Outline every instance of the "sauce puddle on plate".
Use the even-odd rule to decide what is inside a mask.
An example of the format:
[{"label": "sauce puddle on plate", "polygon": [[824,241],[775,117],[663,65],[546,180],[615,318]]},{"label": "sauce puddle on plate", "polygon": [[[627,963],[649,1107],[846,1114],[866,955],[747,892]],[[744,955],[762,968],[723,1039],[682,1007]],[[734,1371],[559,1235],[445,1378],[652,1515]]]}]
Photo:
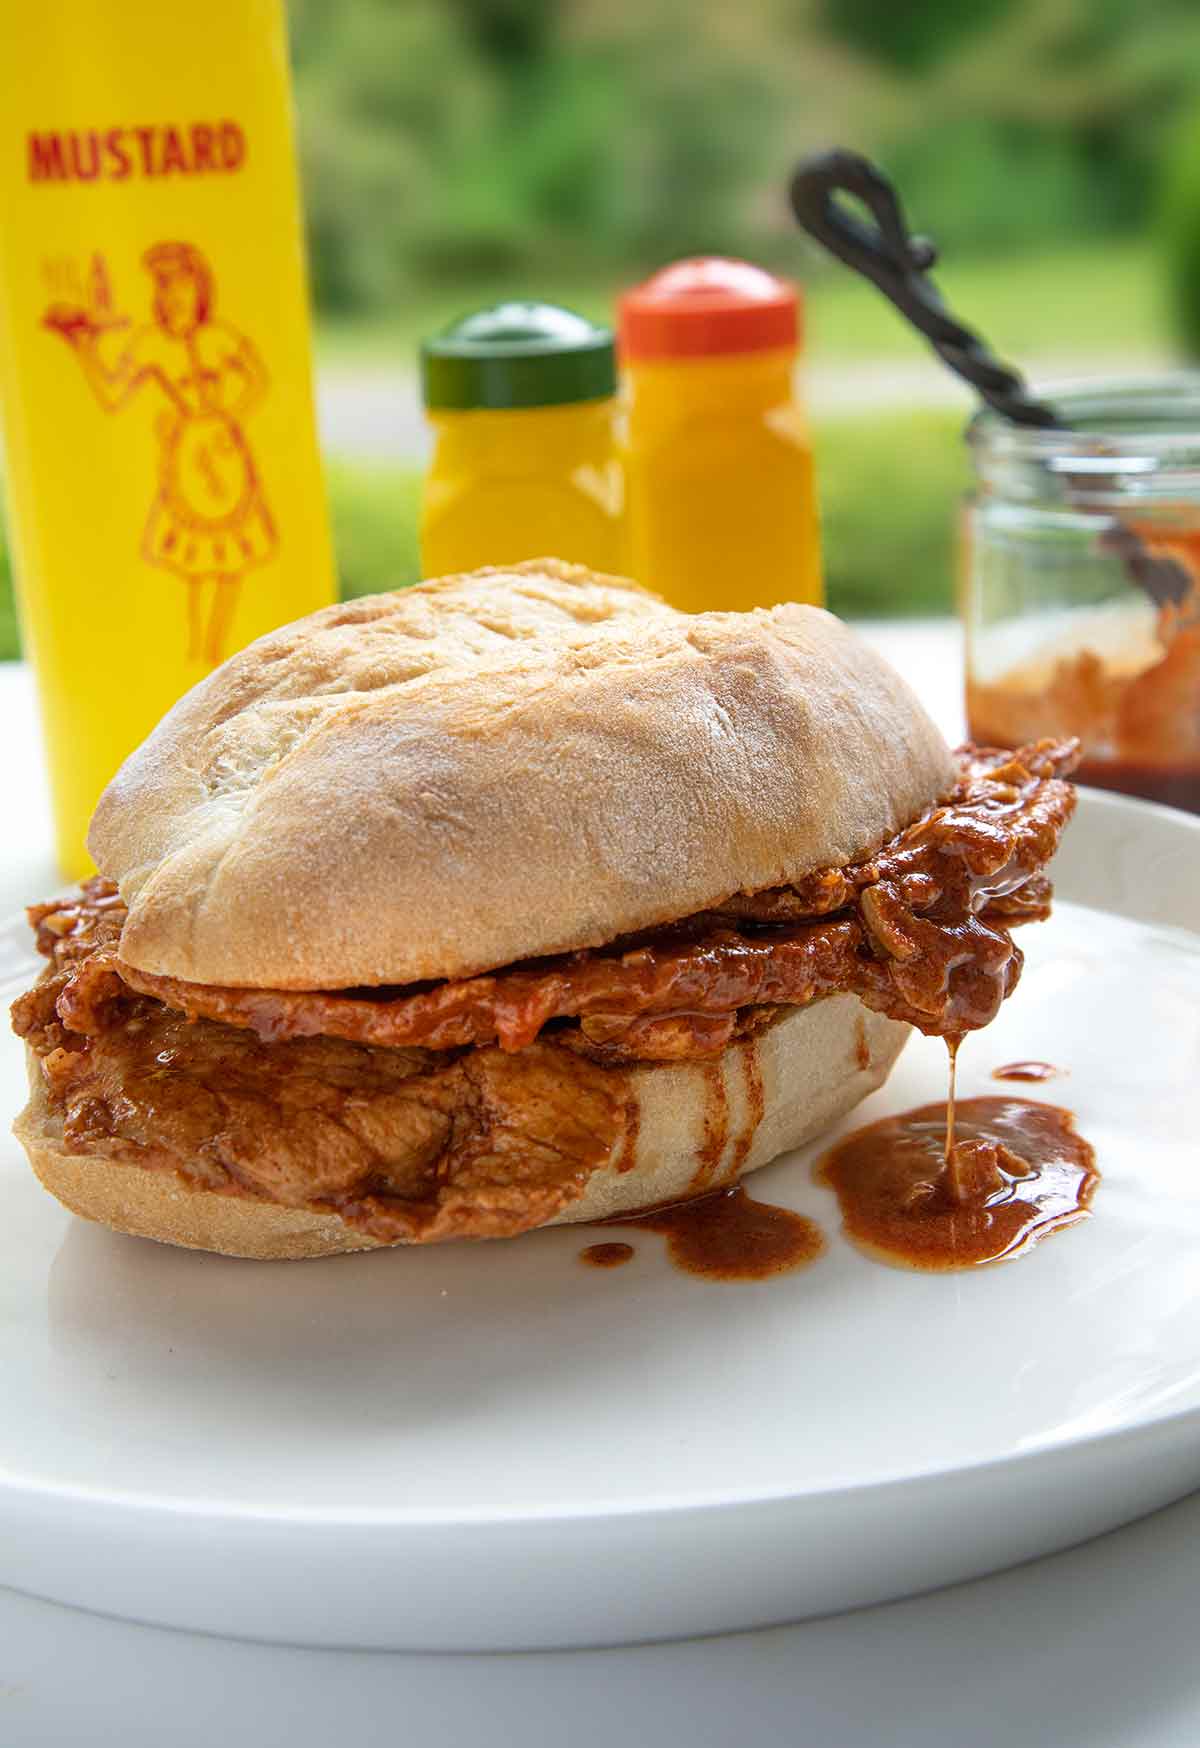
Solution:
[{"label": "sauce puddle on plate", "polygon": [[617,1216],[605,1224],[643,1228],[666,1236],[668,1258],[681,1270],[713,1281],[759,1281],[808,1265],[824,1250],[824,1238],[815,1223],[793,1211],[751,1198],[740,1184],[682,1202],[630,1216]]},{"label": "sauce puddle on plate", "polygon": [[847,1236],[874,1257],[922,1270],[964,1269],[1018,1256],[1042,1238],[1086,1218],[1099,1177],[1091,1145],[1075,1132],[1071,1113],[1056,1106],[1002,1097],[958,1099],[951,1118],[945,1104],[933,1104],[874,1123],[847,1136],[816,1164],[816,1178],[836,1191]]},{"label": "sauce puddle on plate", "polygon": [[588,1246],[579,1252],[579,1260],[589,1266],[604,1269],[610,1269],[628,1263],[635,1254],[633,1246],[625,1243],[599,1243]]}]

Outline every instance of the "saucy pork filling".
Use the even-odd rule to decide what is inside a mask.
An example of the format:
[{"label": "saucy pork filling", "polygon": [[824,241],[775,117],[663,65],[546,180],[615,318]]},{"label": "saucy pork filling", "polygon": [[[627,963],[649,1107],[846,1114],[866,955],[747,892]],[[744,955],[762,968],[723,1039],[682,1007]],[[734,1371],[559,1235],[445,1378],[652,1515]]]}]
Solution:
[{"label": "saucy pork filling", "polygon": [[592,1172],[612,1159],[635,1118],[626,1070],[637,1065],[710,1057],[796,1007],[844,991],[890,1017],[951,1040],[988,1023],[1017,982],[1023,960],[1011,927],[1049,914],[1050,888],[1044,872],[1074,807],[1075,743],[1045,741],[1011,752],[963,748],[955,791],[863,861],[758,894],[737,894],[697,916],[606,946],[422,987],[286,992],[193,984],[136,970],[118,955],[125,909],[111,881],[89,880],[80,895],[29,909],[47,970],[13,1008],[13,1025],[39,1058],[48,1103],[67,1150],[168,1171],[206,1190],[332,1213],[377,1239],[507,1236],[547,1221],[580,1197]]}]

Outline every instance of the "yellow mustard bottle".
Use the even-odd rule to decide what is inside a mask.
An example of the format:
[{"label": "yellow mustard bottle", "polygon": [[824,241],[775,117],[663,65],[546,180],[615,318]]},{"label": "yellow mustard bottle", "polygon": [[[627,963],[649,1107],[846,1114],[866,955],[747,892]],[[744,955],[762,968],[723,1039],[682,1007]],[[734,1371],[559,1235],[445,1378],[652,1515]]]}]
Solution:
[{"label": "yellow mustard bottle", "polygon": [[421,349],[422,394],[434,435],[433,457],[424,485],[420,534],[422,569],[426,577],[551,555],[619,575],[626,569],[623,478],[615,438],[615,358],[612,332],[558,306],[540,303],[506,303],[471,314],[424,343]]},{"label": "yellow mustard bottle", "polygon": [[799,300],[795,287],[748,263],[715,257],[684,260],[664,269],[621,298],[618,332],[627,403],[625,452],[632,576],[686,611],[743,610],[789,600],[820,605],[823,595],[812,452],[795,380],[799,343]]},{"label": "yellow mustard bottle", "polygon": [[37,673],[61,865],[74,877],[89,870],[84,831],[100,789],[173,701],[237,646],[336,597],[312,394],[310,338],[282,0],[208,0],[201,11],[142,0],[106,7],[75,0],[32,9],[24,0],[0,1],[0,378],[9,512],[22,628]]}]

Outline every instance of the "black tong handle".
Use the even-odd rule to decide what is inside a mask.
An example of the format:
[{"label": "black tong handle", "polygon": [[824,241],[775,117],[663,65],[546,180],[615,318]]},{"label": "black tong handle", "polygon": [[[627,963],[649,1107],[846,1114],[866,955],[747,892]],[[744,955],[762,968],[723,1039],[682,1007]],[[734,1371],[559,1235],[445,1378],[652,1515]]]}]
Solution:
[{"label": "black tong handle", "polygon": [[[801,227],[830,253],[876,285],[900,313],[926,339],[946,364],[1004,418],[1021,426],[1065,428],[1053,409],[1031,397],[1020,373],[996,358],[976,332],[952,315],[928,274],[937,262],[937,249],[930,239],[910,233],[898,193],[882,172],[863,155],[834,148],[801,161],[789,186],[792,210]],[[1115,520],[1101,539],[1119,558],[1131,580],[1157,603],[1181,602],[1192,588],[1188,571],[1174,559],[1154,555],[1128,525]],[[861,200],[873,222],[865,221],[836,200],[840,194]],[[1081,480],[1080,489],[1097,486],[1094,478]]]}]

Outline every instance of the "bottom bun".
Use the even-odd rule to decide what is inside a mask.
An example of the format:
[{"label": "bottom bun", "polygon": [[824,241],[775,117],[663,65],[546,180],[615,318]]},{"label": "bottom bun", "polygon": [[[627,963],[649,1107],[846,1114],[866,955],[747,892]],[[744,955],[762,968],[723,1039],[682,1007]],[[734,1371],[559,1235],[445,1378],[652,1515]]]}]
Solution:
[{"label": "bottom bun", "polygon": [[[614,1150],[613,1160],[593,1173],[582,1196],[547,1224],[578,1223],[616,1216],[727,1185],[816,1136],[885,1080],[909,1034],[909,1027],[866,1010],[853,995],[839,995],[794,1011],[756,1035],[740,1040],[711,1060],[656,1064],[626,1071],[634,1122]],[[13,1127],[39,1180],[68,1210],[119,1231],[184,1247],[261,1260],[291,1260],[378,1249],[385,1246],[330,1214],[192,1187],[169,1173],[64,1150],[61,1123],[46,1098],[38,1060],[29,1052],[31,1099]]]}]

